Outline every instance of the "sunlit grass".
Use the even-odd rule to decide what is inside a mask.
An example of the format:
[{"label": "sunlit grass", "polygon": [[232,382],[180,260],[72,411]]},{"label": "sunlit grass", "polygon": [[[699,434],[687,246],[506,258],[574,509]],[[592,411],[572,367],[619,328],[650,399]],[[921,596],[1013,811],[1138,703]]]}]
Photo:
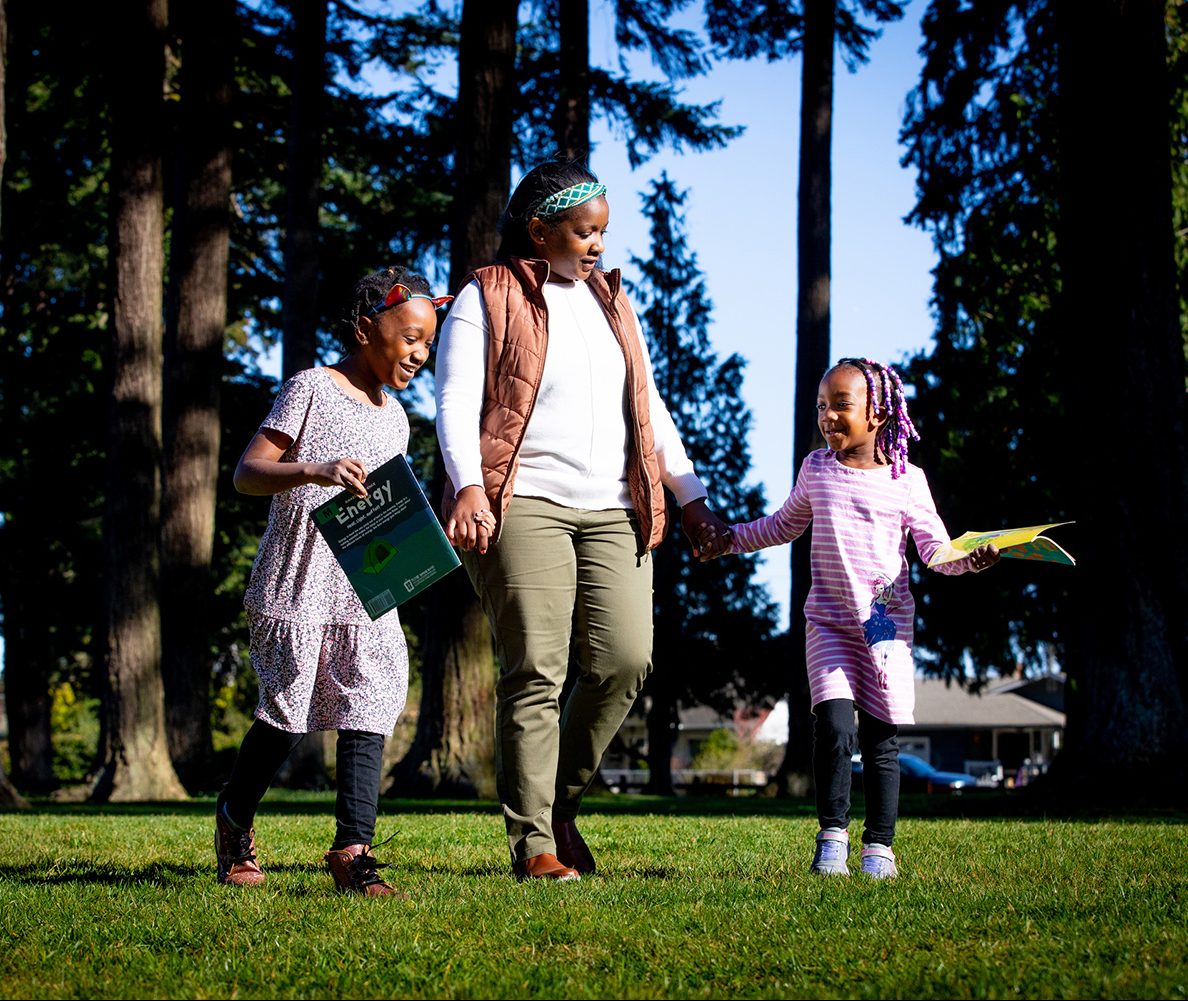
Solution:
[{"label": "sunlit grass", "polygon": [[99,809],[47,805],[31,814],[0,814],[0,997],[576,997],[1184,997],[1188,992],[1188,832],[1184,817],[1090,821],[907,817],[896,841],[902,876],[892,883],[808,876],[815,822],[806,807],[765,801],[666,801],[606,797],[593,802],[582,826],[603,871],[576,884],[517,885],[510,877],[499,811],[492,805],[385,802],[380,831],[388,880],[411,896],[409,901],[353,899],[337,895],[319,861],[333,831],[329,796],[272,800],[258,818],[258,840],[269,880],[262,890],[235,890],[214,884],[210,803]]}]

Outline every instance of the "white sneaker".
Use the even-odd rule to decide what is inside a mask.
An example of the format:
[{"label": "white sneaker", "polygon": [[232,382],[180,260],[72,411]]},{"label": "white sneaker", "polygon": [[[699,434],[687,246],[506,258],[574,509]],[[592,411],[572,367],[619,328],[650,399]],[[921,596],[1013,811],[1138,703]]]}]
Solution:
[{"label": "white sneaker", "polygon": [[848,833],[844,830],[835,828],[822,829],[816,836],[816,849],[810,868],[811,873],[819,875],[849,875],[847,860],[849,853]]},{"label": "white sneaker", "polygon": [[890,847],[874,843],[863,846],[862,853],[861,872],[876,879],[888,879],[897,877],[897,870],[895,857]]}]

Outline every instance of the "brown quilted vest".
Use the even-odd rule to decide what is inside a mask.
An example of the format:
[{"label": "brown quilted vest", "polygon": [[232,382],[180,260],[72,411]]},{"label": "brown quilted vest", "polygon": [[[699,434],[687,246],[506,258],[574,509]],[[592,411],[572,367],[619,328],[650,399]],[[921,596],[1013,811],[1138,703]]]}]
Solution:
[{"label": "brown quilted vest", "polygon": [[[512,496],[520,449],[542,378],[548,339],[547,310],[542,289],[550,270],[545,260],[514,258],[508,263],[479,268],[468,277],[480,286],[490,326],[484,397],[480,422],[480,443],[484,488],[498,521],[496,537],[501,533],[504,514]],[[626,298],[621,292],[620,271],[593,272],[587,282],[603,310],[626,359],[628,417],[631,445],[626,466],[629,490],[640,527],[641,553],[653,549],[663,540],[666,527],[666,504],[649,413],[648,388],[644,358]],[[452,496],[452,487],[447,486],[447,496]]]}]

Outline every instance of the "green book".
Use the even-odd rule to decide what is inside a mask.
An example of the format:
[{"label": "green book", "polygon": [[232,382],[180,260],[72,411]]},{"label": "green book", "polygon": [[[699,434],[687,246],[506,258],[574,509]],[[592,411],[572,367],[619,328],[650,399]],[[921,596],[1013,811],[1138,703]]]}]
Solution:
[{"label": "green book", "polygon": [[346,490],[311,512],[311,517],[328,543],[372,621],[410,599],[460,565],[459,559],[450,545],[404,456],[398,455],[370,473],[365,483],[369,495],[365,500]]}]

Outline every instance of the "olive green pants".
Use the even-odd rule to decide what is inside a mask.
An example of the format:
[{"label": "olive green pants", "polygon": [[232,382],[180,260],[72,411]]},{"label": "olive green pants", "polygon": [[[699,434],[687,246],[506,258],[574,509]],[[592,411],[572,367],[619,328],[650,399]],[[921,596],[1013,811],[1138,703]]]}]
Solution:
[{"label": "olive green pants", "polygon": [[[538,498],[516,497],[510,503],[499,542],[482,555],[463,553],[463,560],[493,630],[501,666],[497,691],[496,774],[513,862],[556,850],[551,828],[552,819],[572,820],[607,748],[638,695],[652,664],[652,568],[650,556],[639,558],[635,512],[622,509],[595,511],[568,508]],[[559,700],[569,663],[571,632],[580,673],[562,711]]]}]

